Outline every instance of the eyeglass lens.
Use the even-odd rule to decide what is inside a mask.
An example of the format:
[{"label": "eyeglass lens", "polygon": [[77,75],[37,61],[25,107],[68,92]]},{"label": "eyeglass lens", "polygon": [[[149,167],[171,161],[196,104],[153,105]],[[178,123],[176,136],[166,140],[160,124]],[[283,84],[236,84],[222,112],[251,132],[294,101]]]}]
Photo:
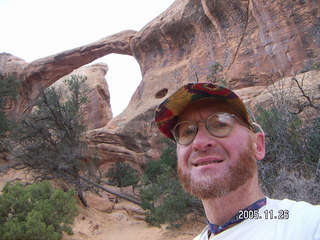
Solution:
[{"label": "eyeglass lens", "polygon": [[[235,116],[227,113],[216,113],[211,115],[205,120],[203,120],[209,133],[217,137],[225,137],[229,135],[233,127],[233,117]],[[190,144],[193,140],[197,133],[198,129],[198,122],[190,121],[182,121],[175,126],[173,130],[173,135],[175,139],[179,144],[186,145]]]}]

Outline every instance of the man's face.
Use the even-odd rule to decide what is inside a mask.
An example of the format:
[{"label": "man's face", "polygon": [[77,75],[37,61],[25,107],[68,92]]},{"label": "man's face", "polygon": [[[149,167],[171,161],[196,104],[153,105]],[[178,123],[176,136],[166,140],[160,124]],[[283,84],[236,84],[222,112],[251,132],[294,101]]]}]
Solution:
[{"label": "man's face", "polygon": [[[214,198],[224,196],[243,185],[257,173],[256,158],[254,152],[254,144],[253,135],[248,128],[242,125],[236,120],[233,130],[229,136],[221,138],[215,137],[208,132],[203,122],[198,122],[198,131],[192,143],[188,145],[177,145],[178,165],[178,174],[181,182],[186,191],[201,199]],[[180,121],[190,120],[195,121],[203,120],[214,113],[219,112],[225,112],[237,115],[236,111],[227,104],[219,101],[205,99],[194,103],[185,110],[180,117]]]}]

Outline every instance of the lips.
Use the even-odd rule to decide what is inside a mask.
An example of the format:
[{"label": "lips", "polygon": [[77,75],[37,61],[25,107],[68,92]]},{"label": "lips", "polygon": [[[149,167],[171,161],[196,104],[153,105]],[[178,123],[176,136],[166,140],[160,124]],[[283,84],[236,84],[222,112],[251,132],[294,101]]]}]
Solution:
[{"label": "lips", "polygon": [[223,160],[213,160],[209,161],[198,161],[192,165],[196,166],[195,167],[208,165],[211,164],[215,164],[223,162]]}]

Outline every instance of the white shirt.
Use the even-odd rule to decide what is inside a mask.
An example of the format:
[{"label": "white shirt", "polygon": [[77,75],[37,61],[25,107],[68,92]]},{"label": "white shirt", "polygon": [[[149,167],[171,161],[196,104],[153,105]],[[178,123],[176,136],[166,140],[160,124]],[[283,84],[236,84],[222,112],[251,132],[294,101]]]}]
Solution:
[{"label": "white shirt", "polygon": [[[298,202],[286,199],[280,200],[271,199],[267,198],[266,205],[259,209],[257,215],[254,217],[258,219],[252,219],[254,214],[247,212],[243,212],[243,217],[247,219],[238,224],[210,238],[216,240],[294,240],[320,240],[320,205],[315,206],[305,202]],[[208,240],[208,226],[193,240]]]}]

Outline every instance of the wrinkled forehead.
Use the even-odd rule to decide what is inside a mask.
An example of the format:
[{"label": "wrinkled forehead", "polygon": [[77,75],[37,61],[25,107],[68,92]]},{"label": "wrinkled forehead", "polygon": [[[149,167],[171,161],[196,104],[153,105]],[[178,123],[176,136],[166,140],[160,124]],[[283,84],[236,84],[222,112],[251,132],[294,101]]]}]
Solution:
[{"label": "wrinkled forehead", "polygon": [[243,119],[243,118],[239,113],[239,112],[224,101],[222,100],[218,100],[210,98],[204,98],[206,99],[201,99],[192,103],[180,114],[179,119],[179,123],[180,121],[191,120],[199,120],[204,119],[213,114],[219,112],[226,112],[232,114],[234,114],[241,119]]}]

